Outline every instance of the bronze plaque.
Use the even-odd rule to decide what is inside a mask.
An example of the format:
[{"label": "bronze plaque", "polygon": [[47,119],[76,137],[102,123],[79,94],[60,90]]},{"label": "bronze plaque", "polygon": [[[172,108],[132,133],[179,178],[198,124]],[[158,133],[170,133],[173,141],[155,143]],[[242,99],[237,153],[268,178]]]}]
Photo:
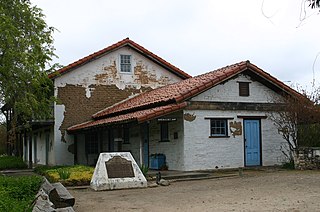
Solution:
[{"label": "bronze plaque", "polygon": [[132,162],[123,158],[120,156],[114,156],[113,158],[106,162],[105,163],[108,175],[108,178],[119,178],[134,177],[134,173],[132,165]]}]

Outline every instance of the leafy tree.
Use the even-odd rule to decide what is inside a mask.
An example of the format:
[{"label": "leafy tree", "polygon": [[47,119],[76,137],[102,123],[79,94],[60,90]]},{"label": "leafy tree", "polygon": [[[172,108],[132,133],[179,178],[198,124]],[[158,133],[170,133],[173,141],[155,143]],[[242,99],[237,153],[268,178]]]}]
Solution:
[{"label": "leafy tree", "polygon": [[41,9],[31,5],[30,0],[1,0],[0,3],[0,100],[3,106],[5,104],[13,111],[11,119],[11,125],[14,126],[18,123],[25,123],[32,119],[44,119],[50,116],[51,111],[50,106],[53,100],[53,83],[47,76],[49,70],[45,68],[50,67],[49,62],[54,56],[53,40],[52,35],[54,28],[48,26],[44,20],[44,16]]}]

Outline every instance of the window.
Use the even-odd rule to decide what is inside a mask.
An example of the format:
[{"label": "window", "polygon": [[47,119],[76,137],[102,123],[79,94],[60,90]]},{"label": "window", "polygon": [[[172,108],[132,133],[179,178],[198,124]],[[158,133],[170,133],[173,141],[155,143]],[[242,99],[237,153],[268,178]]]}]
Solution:
[{"label": "window", "polygon": [[211,131],[210,136],[215,137],[224,136],[228,136],[227,129],[227,119],[210,119],[211,129]]},{"label": "window", "polygon": [[87,154],[97,154],[98,152],[98,137],[97,133],[89,133],[85,135],[86,151]]},{"label": "window", "polygon": [[239,84],[239,96],[249,96],[249,82],[238,82]]},{"label": "window", "polygon": [[131,71],[131,55],[120,55],[120,71],[126,73],[130,73]]},{"label": "window", "polygon": [[169,135],[168,122],[160,122],[160,141],[164,142],[169,141]]}]

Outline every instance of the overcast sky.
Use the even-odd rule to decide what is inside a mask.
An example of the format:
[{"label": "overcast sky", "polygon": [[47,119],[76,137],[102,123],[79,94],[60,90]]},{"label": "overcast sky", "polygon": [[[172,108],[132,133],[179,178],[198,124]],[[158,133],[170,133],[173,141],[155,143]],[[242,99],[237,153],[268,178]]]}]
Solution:
[{"label": "overcast sky", "polygon": [[194,76],[231,64],[245,60],[249,60],[259,67],[288,84],[299,84],[307,87],[312,83],[314,69],[316,81],[320,85],[320,57],[316,60],[317,55],[320,51],[320,15],[318,11],[306,8],[306,19],[299,21],[304,17],[303,0],[230,0],[226,1],[216,0],[163,0],[159,1],[143,0],[124,0],[120,1],[98,0],[31,0],[32,3],[42,9],[46,17],[47,24],[60,30],[54,34],[56,53],[59,57],[55,62],[66,65],[128,37],[139,44],[186,72]]}]

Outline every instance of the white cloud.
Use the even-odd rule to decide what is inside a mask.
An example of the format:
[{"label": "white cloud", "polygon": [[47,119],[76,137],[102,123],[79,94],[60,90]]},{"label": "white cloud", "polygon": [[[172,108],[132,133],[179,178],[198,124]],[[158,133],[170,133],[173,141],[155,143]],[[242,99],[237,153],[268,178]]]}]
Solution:
[{"label": "white cloud", "polygon": [[[182,69],[193,75],[199,74],[233,63],[248,59],[263,69],[281,80],[302,84],[309,84],[312,80],[312,65],[317,54],[320,50],[320,44],[318,40],[320,33],[318,26],[320,19],[318,13],[307,8],[307,15],[314,14],[301,23],[299,19],[301,14],[301,0],[259,0],[232,0],[226,1],[210,0],[188,1],[176,0],[151,1],[143,0],[131,1],[127,0],[115,1],[93,0],[89,1],[79,0],[58,0],[52,1],[30,0],[42,8],[47,17],[48,24],[57,28],[60,32],[55,33],[55,44],[60,63],[65,65],[116,42],[128,37]],[[320,62],[317,62],[315,72],[319,82],[320,80]]]}]

